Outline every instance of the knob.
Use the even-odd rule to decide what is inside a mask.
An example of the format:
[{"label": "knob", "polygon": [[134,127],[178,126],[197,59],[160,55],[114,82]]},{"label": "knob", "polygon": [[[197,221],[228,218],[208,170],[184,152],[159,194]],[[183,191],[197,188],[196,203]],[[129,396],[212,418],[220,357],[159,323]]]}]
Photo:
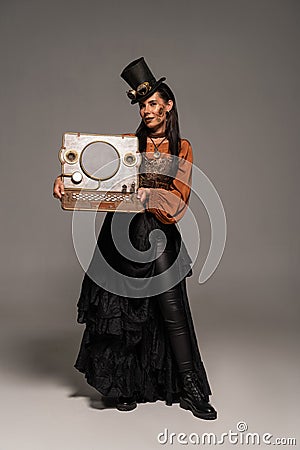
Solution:
[{"label": "knob", "polygon": [[83,177],[81,173],[79,172],[74,172],[71,177],[72,182],[75,184],[79,184],[82,180]]}]

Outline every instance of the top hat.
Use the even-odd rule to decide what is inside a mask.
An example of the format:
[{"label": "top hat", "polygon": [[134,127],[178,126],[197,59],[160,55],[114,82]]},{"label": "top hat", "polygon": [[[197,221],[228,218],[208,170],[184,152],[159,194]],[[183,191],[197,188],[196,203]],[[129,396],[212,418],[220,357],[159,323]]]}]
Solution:
[{"label": "top hat", "polygon": [[142,101],[151,96],[166,79],[166,77],[162,77],[157,81],[150,70],[143,57],[135,60],[125,67],[120,76],[128,83],[132,90],[127,91],[127,95],[131,100],[131,104],[134,104],[138,102]]}]

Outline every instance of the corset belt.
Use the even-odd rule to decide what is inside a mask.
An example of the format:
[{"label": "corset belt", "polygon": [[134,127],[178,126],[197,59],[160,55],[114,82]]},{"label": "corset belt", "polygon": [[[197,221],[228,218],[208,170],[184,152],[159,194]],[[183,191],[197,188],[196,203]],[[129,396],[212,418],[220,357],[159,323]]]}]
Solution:
[{"label": "corset belt", "polygon": [[156,180],[144,180],[141,182],[139,187],[152,188],[162,188],[168,190],[170,190],[170,183],[162,181]]}]

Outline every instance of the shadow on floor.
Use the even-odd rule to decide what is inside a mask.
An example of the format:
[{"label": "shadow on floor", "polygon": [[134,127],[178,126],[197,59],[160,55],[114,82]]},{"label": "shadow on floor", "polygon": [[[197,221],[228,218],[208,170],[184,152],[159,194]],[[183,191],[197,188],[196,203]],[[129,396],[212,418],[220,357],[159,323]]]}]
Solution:
[{"label": "shadow on floor", "polygon": [[68,387],[71,391],[69,397],[85,397],[88,399],[90,408],[101,409],[115,408],[117,399],[103,396],[94,388],[87,384],[85,377],[74,366],[84,329],[79,329],[65,330],[47,330],[47,334],[39,332],[19,335],[15,331],[8,336],[8,332],[2,337],[0,347],[0,353],[2,364],[8,371],[16,374],[26,380],[49,380],[55,384]]}]

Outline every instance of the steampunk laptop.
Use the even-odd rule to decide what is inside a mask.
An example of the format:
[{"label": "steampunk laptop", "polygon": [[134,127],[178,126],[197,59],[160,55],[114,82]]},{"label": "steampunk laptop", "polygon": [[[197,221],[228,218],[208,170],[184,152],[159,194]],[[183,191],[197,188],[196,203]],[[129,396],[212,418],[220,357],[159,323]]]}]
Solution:
[{"label": "steampunk laptop", "polygon": [[62,199],[61,205],[64,210],[93,210],[106,211],[139,212],[144,210],[143,205],[137,197],[139,174],[139,167],[141,163],[141,156],[138,150],[138,138],[134,136],[120,135],[108,135],[68,132],[63,134],[62,146],[59,152],[59,159],[61,163],[62,177],[65,188],[65,193]]}]

